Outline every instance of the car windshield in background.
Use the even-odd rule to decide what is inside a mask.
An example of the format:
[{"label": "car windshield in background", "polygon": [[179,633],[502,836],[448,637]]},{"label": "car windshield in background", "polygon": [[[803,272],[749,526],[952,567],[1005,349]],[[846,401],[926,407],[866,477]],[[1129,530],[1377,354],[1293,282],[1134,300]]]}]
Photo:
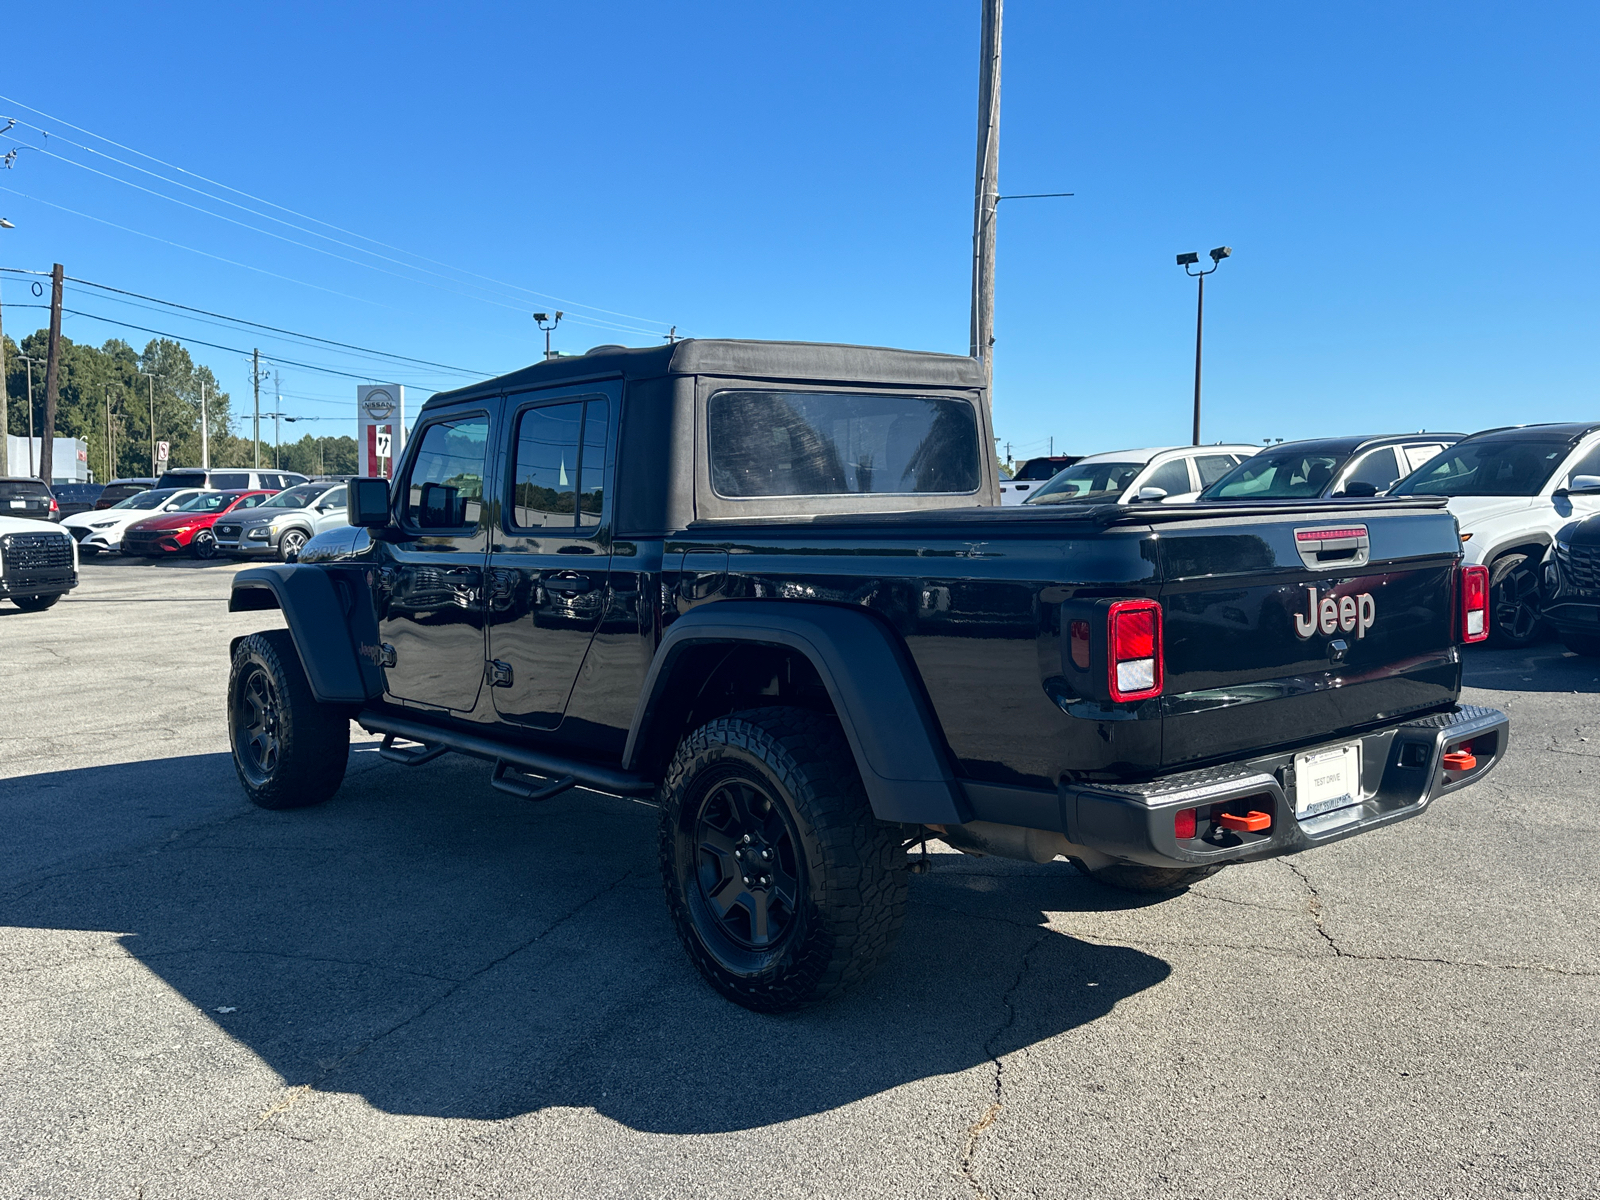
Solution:
[{"label": "car windshield in background", "polygon": [[1084,501],[1117,500],[1147,464],[1136,462],[1099,462],[1095,463],[1079,463],[1065,469],[1023,502],[1027,504],[1052,504]]},{"label": "car windshield in background", "polygon": [[876,494],[963,494],[977,491],[982,479],[981,450],[975,411],[969,402],[956,399],[887,395],[752,391],[719,391],[708,402],[708,434],[712,485],[719,496],[734,498]]},{"label": "car windshield in background", "polygon": [[32,497],[46,497],[51,494],[41,481],[26,479],[0,479],[0,498],[5,500]]},{"label": "car windshield in background", "polygon": [[1462,442],[1436,455],[1392,490],[1395,495],[1489,496],[1536,496],[1572,449],[1569,441],[1496,440]]},{"label": "car windshield in background", "polygon": [[144,510],[158,508],[175,494],[177,489],[144,490],[110,507],[117,509]]},{"label": "car windshield in background", "polygon": [[260,506],[262,508],[304,508],[324,491],[328,490],[326,485],[308,485],[297,486],[277,494]]},{"label": "car windshield in background", "polygon": [[238,493],[206,492],[194,497],[180,506],[179,511],[209,513],[221,512],[230,506],[238,497]]},{"label": "car windshield in background", "polygon": [[1262,451],[1246,460],[1202,493],[1200,500],[1233,499],[1303,499],[1319,497],[1348,458],[1348,454]]}]

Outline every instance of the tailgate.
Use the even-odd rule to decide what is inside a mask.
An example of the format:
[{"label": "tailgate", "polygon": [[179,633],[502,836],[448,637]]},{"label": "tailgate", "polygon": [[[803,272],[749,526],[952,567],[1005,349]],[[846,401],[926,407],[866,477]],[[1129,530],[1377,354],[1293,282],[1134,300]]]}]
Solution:
[{"label": "tailgate", "polygon": [[1318,512],[1308,505],[1293,513],[1203,516],[1155,528],[1160,554],[1165,638],[1162,761],[1167,768],[1328,737],[1455,702],[1459,690],[1460,666],[1454,627],[1455,575],[1460,546],[1454,520],[1447,511],[1392,503]]}]

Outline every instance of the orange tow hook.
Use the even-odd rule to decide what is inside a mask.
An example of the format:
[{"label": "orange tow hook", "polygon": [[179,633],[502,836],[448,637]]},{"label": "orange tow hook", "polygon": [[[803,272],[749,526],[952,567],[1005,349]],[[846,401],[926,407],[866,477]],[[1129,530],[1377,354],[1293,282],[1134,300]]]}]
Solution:
[{"label": "orange tow hook", "polygon": [[1447,770],[1460,771],[1473,770],[1477,765],[1477,760],[1474,754],[1465,750],[1460,750],[1444,754],[1442,759],[1443,765]]},{"label": "orange tow hook", "polygon": [[1224,813],[1218,817],[1218,821],[1225,829],[1236,832],[1258,832],[1270,828],[1272,821],[1271,814],[1259,811],[1252,811],[1246,814]]}]

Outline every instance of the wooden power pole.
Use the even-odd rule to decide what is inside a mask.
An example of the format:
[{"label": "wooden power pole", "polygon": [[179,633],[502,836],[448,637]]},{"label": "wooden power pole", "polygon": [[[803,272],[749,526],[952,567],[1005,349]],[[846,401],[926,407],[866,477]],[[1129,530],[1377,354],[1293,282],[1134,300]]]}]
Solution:
[{"label": "wooden power pole", "polygon": [[48,484],[53,479],[53,446],[58,404],[58,387],[62,298],[64,270],[62,264],[55,263],[51,275],[52,283],[47,360],[44,422],[39,459],[39,478]]},{"label": "wooden power pole", "polygon": [[992,362],[998,174],[1003,0],[982,0],[982,18],[978,109],[977,159],[973,248],[971,340],[970,354],[983,362],[987,378],[992,384]]}]

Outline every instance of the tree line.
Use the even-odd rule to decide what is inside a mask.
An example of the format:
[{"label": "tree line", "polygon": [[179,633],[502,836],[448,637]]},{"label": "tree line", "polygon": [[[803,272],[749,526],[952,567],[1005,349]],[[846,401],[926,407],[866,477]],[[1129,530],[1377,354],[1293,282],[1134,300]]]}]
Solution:
[{"label": "tree line", "polygon": [[[237,436],[228,393],[220,390],[210,367],[196,364],[183,344],[163,337],[149,341],[141,353],[122,339],[113,338],[96,347],[60,337],[56,437],[82,438],[88,445],[88,466],[97,480],[150,475],[152,467],[152,405],[155,440],[170,442],[170,467],[201,465],[201,405],[203,393],[209,430],[210,460],[213,467],[251,467],[256,451],[249,436]],[[8,434],[26,438],[29,434],[28,361],[32,357],[32,429],[35,437],[43,437],[48,330],[40,329],[17,342],[3,336]],[[305,437],[277,448],[280,468],[310,474],[355,473],[357,445],[352,437]],[[25,457],[7,464],[10,475],[26,475],[29,465]],[[274,446],[263,443],[260,462],[265,467],[274,465]],[[65,476],[70,465],[58,462],[53,473]],[[107,459],[109,418],[114,461]]]}]

